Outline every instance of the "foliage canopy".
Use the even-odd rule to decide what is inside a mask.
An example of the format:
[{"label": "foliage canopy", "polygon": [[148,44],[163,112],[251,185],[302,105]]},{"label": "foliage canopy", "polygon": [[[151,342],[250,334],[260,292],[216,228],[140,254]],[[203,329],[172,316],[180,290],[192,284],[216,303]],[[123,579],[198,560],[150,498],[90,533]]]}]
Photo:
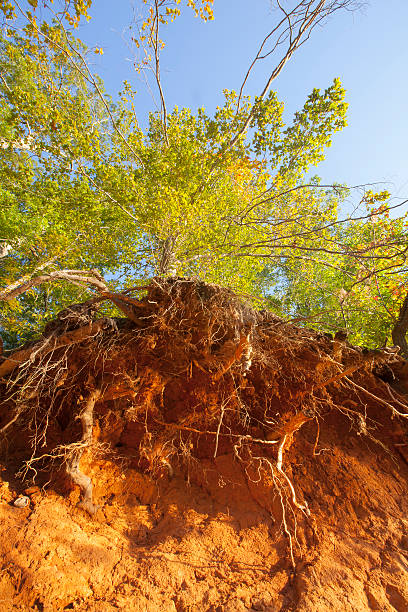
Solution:
[{"label": "foliage canopy", "polygon": [[[202,107],[195,112],[183,107],[167,111],[160,80],[159,54],[163,47],[158,28],[179,16],[179,1],[146,2],[146,16],[133,43],[142,51],[139,69],[151,62],[162,102],[160,111],[150,114],[147,130],[142,130],[135,112],[135,93],[127,82],[115,101],[106,93],[102,81],[88,69],[86,47],[66,29],[66,23],[75,28],[82,16],[89,17],[90,1],[74,1],[50,23],[36,19],[37,2],[30,2],[34,12],[23,12],[26,22],[24,29],[9,26],[0,41],[0,201],[0,286],[10,289],[33,276],[60,269],[98,270],[115,289],[126,289],[154,275],[198,276],[204,280],[224,284],[265,302],[285,316],[314,318],[320,326],[329,328],[347,327],[357,340],[373,344],[384,341],[389,335],[404,288],[406,219],[389,219],[389,194],[366,192],[362,198],[364,214],[340,221],[339,215],[350,192],[346,187],[321,185],[319,178],[310,178],[310,169],[322,160],[335,132],[346,126],[345,92],[338,78],[324,91],[314,89],[288,126],[283,119],[283,104],[271,89],[254,98],[225,89],[223,106],[210,116]],[[3,303],[1,332],[10,346],[35,333],[65,305],[86,298],[91,290],[82,284],[57,283],[41,285]],[[212,19],[212,1],[192,2],[187,3],[202,19]],[[0,8],[11,18],[17,4],[2,2]]]}]

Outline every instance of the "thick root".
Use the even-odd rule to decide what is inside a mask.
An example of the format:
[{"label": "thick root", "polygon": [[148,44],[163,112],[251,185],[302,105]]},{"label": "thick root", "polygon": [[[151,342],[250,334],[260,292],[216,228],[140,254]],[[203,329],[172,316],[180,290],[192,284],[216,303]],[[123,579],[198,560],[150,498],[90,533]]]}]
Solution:
[{"label": "thick root", "polygon": [[79,467],[80,461],[84,451],[91,443],[93,430],[93,413],[94,407],[101,395],[101,390],[97,388],[90,393],[85,406],[80,415],[83,433],[81,440],[82,444],[79,450],[76,450],[67,463],[66,471],[74,483],[80,487],[82,492],[82,498],[78,505],[85,510],[91,515],[95,514],[99,507],[93,503],[93,486],[91,478],[82,472]]}]

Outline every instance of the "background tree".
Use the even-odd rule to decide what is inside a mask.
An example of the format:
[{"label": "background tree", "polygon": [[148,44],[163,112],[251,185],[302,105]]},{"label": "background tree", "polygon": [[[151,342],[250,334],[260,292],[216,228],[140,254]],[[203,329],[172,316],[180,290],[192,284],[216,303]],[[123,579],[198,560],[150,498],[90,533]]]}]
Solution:
[{"label": "background tree", "polygon": [[317,248],[314,257],[302,262],[290,257],[284,262],[284,278],[281,295],[286,310],[296,317],[312,320],[314,326],[330,330],[347,329],[353,342],[379,346],[385,345],[391,339],[392,331],[397,321],[399,308],[406,291],[407,273],[407,213],[399,218],[391,218],[389,207],[380,202],[390,194],[385,193],[375,194],[368,191],[361,201],[366,208],[366,213],[362,219],[352,219],[328,227],[325,241],[320,252]]}]

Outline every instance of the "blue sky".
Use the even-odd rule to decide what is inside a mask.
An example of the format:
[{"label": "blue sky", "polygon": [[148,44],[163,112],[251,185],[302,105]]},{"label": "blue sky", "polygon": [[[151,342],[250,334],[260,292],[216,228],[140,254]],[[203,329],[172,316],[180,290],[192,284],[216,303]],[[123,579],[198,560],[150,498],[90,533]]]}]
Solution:
[{"label": "blue sky", "polygon": [[[274,83],[274,88],[285,105],[287,118],[302,105],[313,87],[327,88],[335,77],[340,77],[347,91],[349,125],[343,132],[335,135],[333,145],[327,152],[326,159],[315,172],[326,182],[345,182],[350,185],[380,181],[388,182],[384,186],[397,197],[408,197],[408,74],[408,49],[407,40],[408,2],[404,0],[373,0],[359,13],[338,13],[322,28],[315,30],[309,42],[300,49]],[[276,14],[272,10],[269,0],[215,0],[214,21],[206,23],[194,18],[190,10],[185,8],[181,17],[162,32],[167,45],[161,59],[163,81],[168,109],[175,105],[196,108],[203,105],[209,112],[222,102],[222,89],[238,89],[251,59],[255,54],[259,43],[272,27]],[[103,56],[93,56],[92,69],[102,76],[109,92],[114,96],[125,78],[138,90],[138,112],[142,120],[153,107],[153,102],[144,85],[133,69],[134,51],[126,45],[129,35],[129,27],[142,1],[115,0],[95,0],[91,9],[92,20],[79,28],[79,36],[90,46],[101,45],[105,51]],[[247,94],[255,95],[261,90],[272,64],[265,60],[248,83]]]}]

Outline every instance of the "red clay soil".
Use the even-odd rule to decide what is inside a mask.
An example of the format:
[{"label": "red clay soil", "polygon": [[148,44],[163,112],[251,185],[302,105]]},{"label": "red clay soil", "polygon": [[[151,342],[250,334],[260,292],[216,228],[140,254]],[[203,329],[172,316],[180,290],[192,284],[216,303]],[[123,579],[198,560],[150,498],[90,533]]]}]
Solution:
[{"label": "red clay soil", "polygon": [[[87,320],[62,317],[35,343],[0,361],[2,466],[0,485],[0,610],[166,611],[191,612],[290,611],[408,611],[408,482],[407,363],[391,351],[366,351],[350,346],[340,332],[333,338],[309,329],[295,327],[266,312],[253,311],[227,290],[183,279],[153,280],[142,300],[127,300],[132,320]],[[30,499],[27,507],[17,508],[13,502],[24,493]]]}]

